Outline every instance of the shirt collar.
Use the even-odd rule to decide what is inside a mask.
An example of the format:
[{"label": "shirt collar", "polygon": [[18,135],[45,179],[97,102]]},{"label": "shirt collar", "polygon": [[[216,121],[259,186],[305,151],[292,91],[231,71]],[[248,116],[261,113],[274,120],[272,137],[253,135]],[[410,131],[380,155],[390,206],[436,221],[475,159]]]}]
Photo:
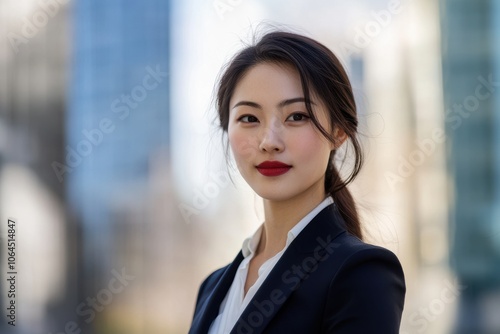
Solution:
[{"label": "shirt collar", "polygon": [[255,253],[256,250],[259,243],[263,228],[263,224],[261,224],[257,230],[252,236],[247,238],[243,241],[242,252],[245,258]]},{"label": "shirt collar", "polygon": [[[286,249],[290,244],[309,223],[318,213],[326,207],[334,202],[332,196],[328,196],[304,217],[288,232],[287,237],[285,248]],[[256,250],[260,240],[263,229],[263,222],[252,236],[247,238],[243,241],[242,250],[243,255],[245,258],[249,256],[254,254]]]}]

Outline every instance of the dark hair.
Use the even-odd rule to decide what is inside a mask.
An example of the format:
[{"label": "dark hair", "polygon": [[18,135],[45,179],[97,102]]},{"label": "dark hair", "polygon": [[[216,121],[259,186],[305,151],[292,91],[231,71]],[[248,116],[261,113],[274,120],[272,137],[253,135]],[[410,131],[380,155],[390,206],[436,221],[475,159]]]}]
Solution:
[{"label": "dark hair", "polygon": [[313,123],[326,138],[335,144],[335,137],[321,126],[312,111],[310,100],[311,91],[317,94],[327,108],[332,131],[337,127],[343,130],[351,142],[354,152],[354,162],[352,172],[343,181],[334,163],[335,154],[337,149],[331,151],[325,175],[325,192],[332,196],[341,215],[346,223],[347,230],[362,240],[361,226],[356,206],[352,196],[346,186],[354,179],[361,169],[363,158],[361,147],[356,135],[358,122],[355,102],[350,82],[344,69],[337,57],[326,47],[313,39],[293,33],[280,31],[274,31],[264,35],[256,44],[246,47],[234,56],[225,69],[220,79],[217,91],[216,102],[220,124],[223,131],[227,133],[229,118],[229,103],[235,88],[242,75],[252,67],[260,63],[266,62],[292,65],[299,73],[304,95],[307,111]]}]

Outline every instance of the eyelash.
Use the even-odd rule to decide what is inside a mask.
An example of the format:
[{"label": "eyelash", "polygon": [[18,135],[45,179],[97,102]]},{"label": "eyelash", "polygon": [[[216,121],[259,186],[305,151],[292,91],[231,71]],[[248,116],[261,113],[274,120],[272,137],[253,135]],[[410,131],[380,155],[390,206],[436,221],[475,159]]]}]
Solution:
[{"label": "eyelash", "polygon": [[248,117],[252,117],[256,118],[255,116],[251,115],[243,115],[236,120],[244,123],[251,123],[247,121],[241,121],[245,118]]},{"label": "eyelash", "polygon": [[292,113],[287,119],[291,116],[298,115],[302,116],[304,118],[300,121],[304,121],[310,118],[309,117],[307,114],[303,113]]},{"label": "eyelash", "polygon": [[[296,122],[304,121],[310,118],[307,114],[298,112],[297,113],[293,113],[288,116],[287,119],[295,115],[299,115],[303,117],[303,119],[295,121]],[[254,122],[242,121],[245,117],[252,117],[257,118],[253,115],[243,115],[237,119],[239,121],[245,123],[252,123]]]}]

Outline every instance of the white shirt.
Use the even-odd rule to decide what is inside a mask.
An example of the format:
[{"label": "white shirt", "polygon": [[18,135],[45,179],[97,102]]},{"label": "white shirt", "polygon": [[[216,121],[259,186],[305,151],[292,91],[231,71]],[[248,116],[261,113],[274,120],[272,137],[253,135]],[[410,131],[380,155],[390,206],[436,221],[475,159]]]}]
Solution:
[{"label": "white shirt", "polygon": [[259,243],[263,228],[263,223],[252,236],[244,240],[242,248],[242,252],[244,257],[238,268],[231,286],[220,306],[219,314],[212,323],[210,328],[207,334],[226,334],[230,332],[238,319],[261,285],[290,244],[315,216],[323,209],[334,202],[331,196],[328,196],[303,218],[288,232],[286,243],[283,249],[274,256],[262,264],[258,271],[258,278],[252,287],[250,287],[246,295],[244,297],[244,288],[247,276],[249,262],[253,257]]}]

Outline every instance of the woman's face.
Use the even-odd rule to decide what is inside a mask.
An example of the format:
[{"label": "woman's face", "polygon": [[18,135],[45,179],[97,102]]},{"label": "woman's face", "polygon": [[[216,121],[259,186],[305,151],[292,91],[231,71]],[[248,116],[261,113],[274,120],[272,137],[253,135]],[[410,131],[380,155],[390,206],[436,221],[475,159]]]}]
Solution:
[{"label": "woman's face", "polygon": [[[243,177],[258,195],[265,199],[279,201],[310,195],[324,197],[324,178],[330,152],[335,147],[318,130],[307,115],[299,73],[290,65],[267,63],[261,63],[250,68],[237,83],[229,105],[230,111],[228,129],[229,143],[239,170]],[[313,112],[324,129],[330,131],[328,115],[322,102],[311,93]],[[266,161],[278,161],[292,167],[284,168],[261,168],[257,166]]]}]

